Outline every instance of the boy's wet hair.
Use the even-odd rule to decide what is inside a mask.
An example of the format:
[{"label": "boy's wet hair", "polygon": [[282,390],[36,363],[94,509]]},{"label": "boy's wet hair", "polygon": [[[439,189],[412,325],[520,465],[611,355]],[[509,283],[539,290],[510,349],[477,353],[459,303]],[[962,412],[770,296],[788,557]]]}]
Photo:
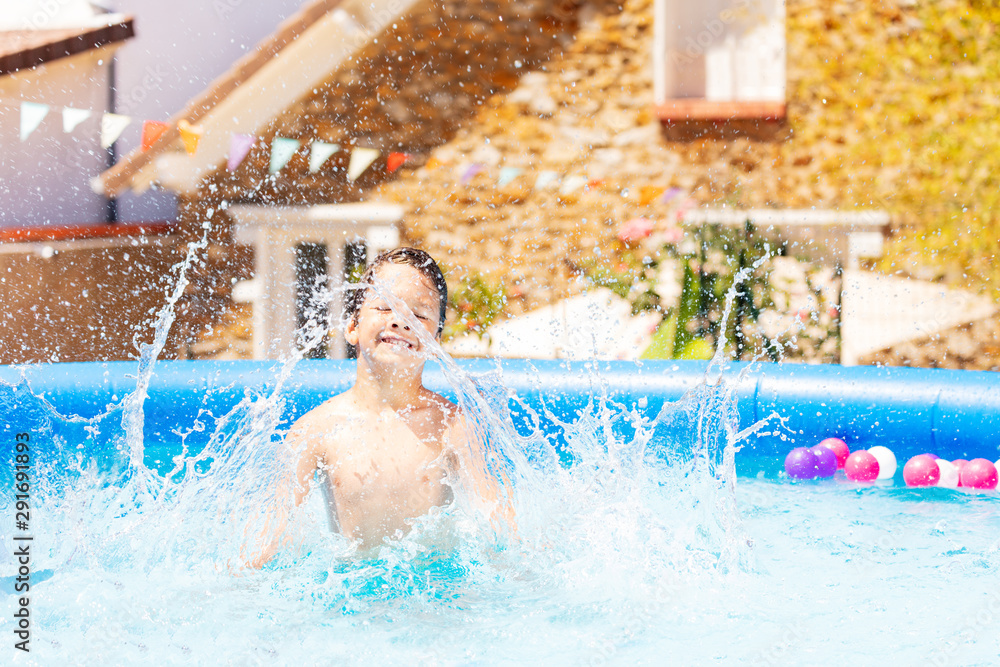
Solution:
[{"label": "boy's wet hair", "polygon": [[[427,253],[421,250],[409,247],[400,247],[395,249],[380,253],[367,268],[360,281],[360,285],[372,285],[375,273],[380,267],[388,263],[406,265],[416,268],[438,291],[440,303],[437,336],[442,334],[445,320],[448,295],[447,285],[443,274],[434,259]],[[370,288],[364,287],[353,290],[353,295],[350,301],[350,319],[356,325],[360,310]]]}]

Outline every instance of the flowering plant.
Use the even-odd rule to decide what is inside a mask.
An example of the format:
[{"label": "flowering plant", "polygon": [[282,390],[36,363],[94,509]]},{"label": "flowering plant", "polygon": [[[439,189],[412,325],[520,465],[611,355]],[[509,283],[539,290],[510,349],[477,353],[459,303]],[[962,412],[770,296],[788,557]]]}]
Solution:
[{"label": "flowering plant", "polygon": [[[724,337],[728,356],[738,360],[765,357],[775,360],[794,356],[825,361],[836,354],[839,332],[839,309],[832,305],[828,291],[818,287],[822,281],[810,280],[817,272],[811,265],[804,270],[808,299],[799,294],[801,281],[777,286],[770,281],[772,258],[787,254],[788,248],[763,238],[749,221],[742,226],[708,225],[686,229],[673,225],[660,226],[647,218],[633,218],[619,227],[615,251],[603,261],[592,262],[583,268],[594,284],[608,288],[631,303],[633,314],[654,310],[664,315],[643,358],[708,359]],[[792,307],[805,316],[788,321],[775,313],[787,313]],[[727,299],[732,301],[726,318]]]}]

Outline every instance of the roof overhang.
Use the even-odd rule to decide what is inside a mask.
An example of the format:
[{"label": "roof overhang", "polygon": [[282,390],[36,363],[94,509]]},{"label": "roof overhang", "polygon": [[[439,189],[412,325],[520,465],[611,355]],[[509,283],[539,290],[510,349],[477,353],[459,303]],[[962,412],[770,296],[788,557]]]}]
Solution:
[{"label": "roof overhang", "polygon": [[[420,0],[313,0],[279,26],[278,30],[239,61],[170,120],[170,127],[148,151],[135,150],[91,182],[95,192],[114,198],[129,189],[140,193],[155,182],[179,194],[194,193],[202,181],[226,161],[232,133],[261,134],[270,122],[295,102],[310,93],[356,53],[385,30],[396,19],[409,11]],[[203,130],[197,152],[194,156],[183,152],[177,123],[183,119]]]},{"label": "roof overhang", "polygon": [[0,31],[0,76],[36,67],[52,61],[122,42],[135,35],[133,17],[121,15],[104,16],[105,22],[95,25],[47,30],[32,30]]}]

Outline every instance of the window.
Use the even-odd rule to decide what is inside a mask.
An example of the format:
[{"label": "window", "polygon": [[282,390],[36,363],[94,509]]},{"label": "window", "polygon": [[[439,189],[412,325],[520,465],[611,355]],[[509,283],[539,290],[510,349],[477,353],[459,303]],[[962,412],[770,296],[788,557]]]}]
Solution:
[{"label": "window", "polygon": [[716,114],[723,117],[784,115],[785,87],[785,63],[784,0],[656,0],[654,63],[654,92],[658,107],[669,115],[670,109],[702,110],[693,117],[709,117]]}]

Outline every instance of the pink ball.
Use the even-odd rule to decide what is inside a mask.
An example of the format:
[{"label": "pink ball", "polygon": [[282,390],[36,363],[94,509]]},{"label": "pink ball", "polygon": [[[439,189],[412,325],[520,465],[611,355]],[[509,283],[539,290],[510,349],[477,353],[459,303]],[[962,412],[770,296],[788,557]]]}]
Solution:
[{"label": "pink ball", "polygon": [[940,469],[936,462],[935,458],[928,454],[921,454],[913,457],[904,465],[903,476],[905,483],[909,486],[923,487],[924,486],[935,486],[938,482],[940,478]]},{"label": "pink ball", "polygon": [[991,490],[996,488],[998,484],[998,471],[994,464],[986,459],[978,458],[970,461],[961,469],[960,476],[961,486],[971,488],[986,490]]},{"label": "pink ball", "polygon": [[850,452],[848,445],[841,439],[834,437],[829,437],[820,442],[818,446],[825,447],[833,451],[837,458],[838,469],[843,469]]},{"label": "pink ball", "polygon": [[844,466],[845,474],[851,481],[860,482],[869,482],[877,479],[879,471],[879,465],[877,459],[871,454],[864,450],[857,450],[849,455],[846,460]]}]

